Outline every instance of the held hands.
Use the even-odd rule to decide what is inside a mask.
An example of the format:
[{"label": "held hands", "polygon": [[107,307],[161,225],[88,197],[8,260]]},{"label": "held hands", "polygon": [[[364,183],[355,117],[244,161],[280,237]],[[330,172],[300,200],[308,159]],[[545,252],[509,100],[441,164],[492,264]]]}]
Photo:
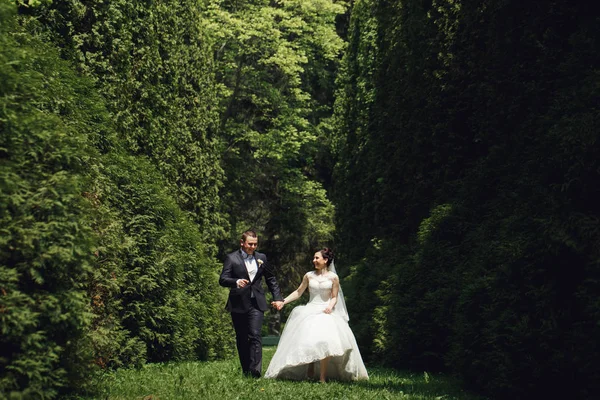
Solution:
[{"label": "held hands", "polygon": [[284,301],[272,301],[271,304],[277,311],[279,311],[283,308],[284,304]]}]

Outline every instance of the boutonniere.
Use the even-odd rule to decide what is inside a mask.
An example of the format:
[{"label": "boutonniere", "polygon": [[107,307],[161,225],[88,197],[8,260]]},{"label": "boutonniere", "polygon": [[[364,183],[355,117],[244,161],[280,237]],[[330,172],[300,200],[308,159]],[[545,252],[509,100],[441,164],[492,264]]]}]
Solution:
[{"label": "boutonniere", "polygon": [[264,261],[260,259],[257,259],[258,267],[262,266],[262,265]]}]

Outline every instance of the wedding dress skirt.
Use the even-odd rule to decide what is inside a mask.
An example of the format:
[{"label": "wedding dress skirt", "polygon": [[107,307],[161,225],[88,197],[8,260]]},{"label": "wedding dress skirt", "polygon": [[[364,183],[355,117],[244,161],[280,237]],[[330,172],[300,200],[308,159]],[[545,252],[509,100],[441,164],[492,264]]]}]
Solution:
[{"label": "wedding dress skirt", "polygon": [[310,300],[308,304],[295,307],[290,314],[281,336],[275,353],[264,376],[268,378],[274,378],[298,380],[306,379],[309,364],[314,363],[314,376],[319,377],[319,361],[331,355],[327,368],[327,378],[346,381],[369,378],[361,356],[354,336],[346,320],[339,315],[323,313],[330,299],[332,284],[332,273],[328,274],[329,278],[320,279],[314,272],[308,272]]}]

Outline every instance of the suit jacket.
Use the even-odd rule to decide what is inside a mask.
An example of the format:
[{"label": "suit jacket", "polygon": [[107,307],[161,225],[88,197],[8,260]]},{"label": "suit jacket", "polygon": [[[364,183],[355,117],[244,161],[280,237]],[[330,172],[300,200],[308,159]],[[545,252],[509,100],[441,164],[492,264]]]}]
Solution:
[{"label": "suit jacket", "polygon": [[[254,253],[258,268],[257,272],[253,281],[248,285],[242,288],[237,288],[237,279],[244,279],[250,280],[246,266],[240,249],[227,255],[223,265],[223,268],[219,280],[219,285],[230,288],[226,309],[230,312],[235,313],[243,313],[248,311],[251,307],[251,297],[253,292],[258,308],[262,311],[266,311],[268,307],[262,283],[262,279],[264,278],[271,293],[274,301],[282,301],[283,299],[273,271],[266,267],[267,259],[265,254],[257,252]],[[257,261],[262,260],[262,264]]]}]

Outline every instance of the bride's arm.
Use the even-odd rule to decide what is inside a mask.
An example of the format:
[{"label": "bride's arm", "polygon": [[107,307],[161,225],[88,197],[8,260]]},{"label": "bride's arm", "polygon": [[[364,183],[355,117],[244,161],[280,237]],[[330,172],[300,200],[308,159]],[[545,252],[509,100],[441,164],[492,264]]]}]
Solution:
[{"label": "bride's arm", "polygon": [[329,301],[328,305],[324,311],[325,313],[330,314],[337,303],[337,299],[339,288],[339,278],[336,276],[332,279],[333,283],[331,294],[331,297]]},{"label": "bride's arm", "polygon": [[284,299],[283,304],[284,305],[285,305],[296,300],[301,297],[301,296],[308,286],[308,278],[307,274],[305,274],[301,283],[299,287],[293,292]]}]

